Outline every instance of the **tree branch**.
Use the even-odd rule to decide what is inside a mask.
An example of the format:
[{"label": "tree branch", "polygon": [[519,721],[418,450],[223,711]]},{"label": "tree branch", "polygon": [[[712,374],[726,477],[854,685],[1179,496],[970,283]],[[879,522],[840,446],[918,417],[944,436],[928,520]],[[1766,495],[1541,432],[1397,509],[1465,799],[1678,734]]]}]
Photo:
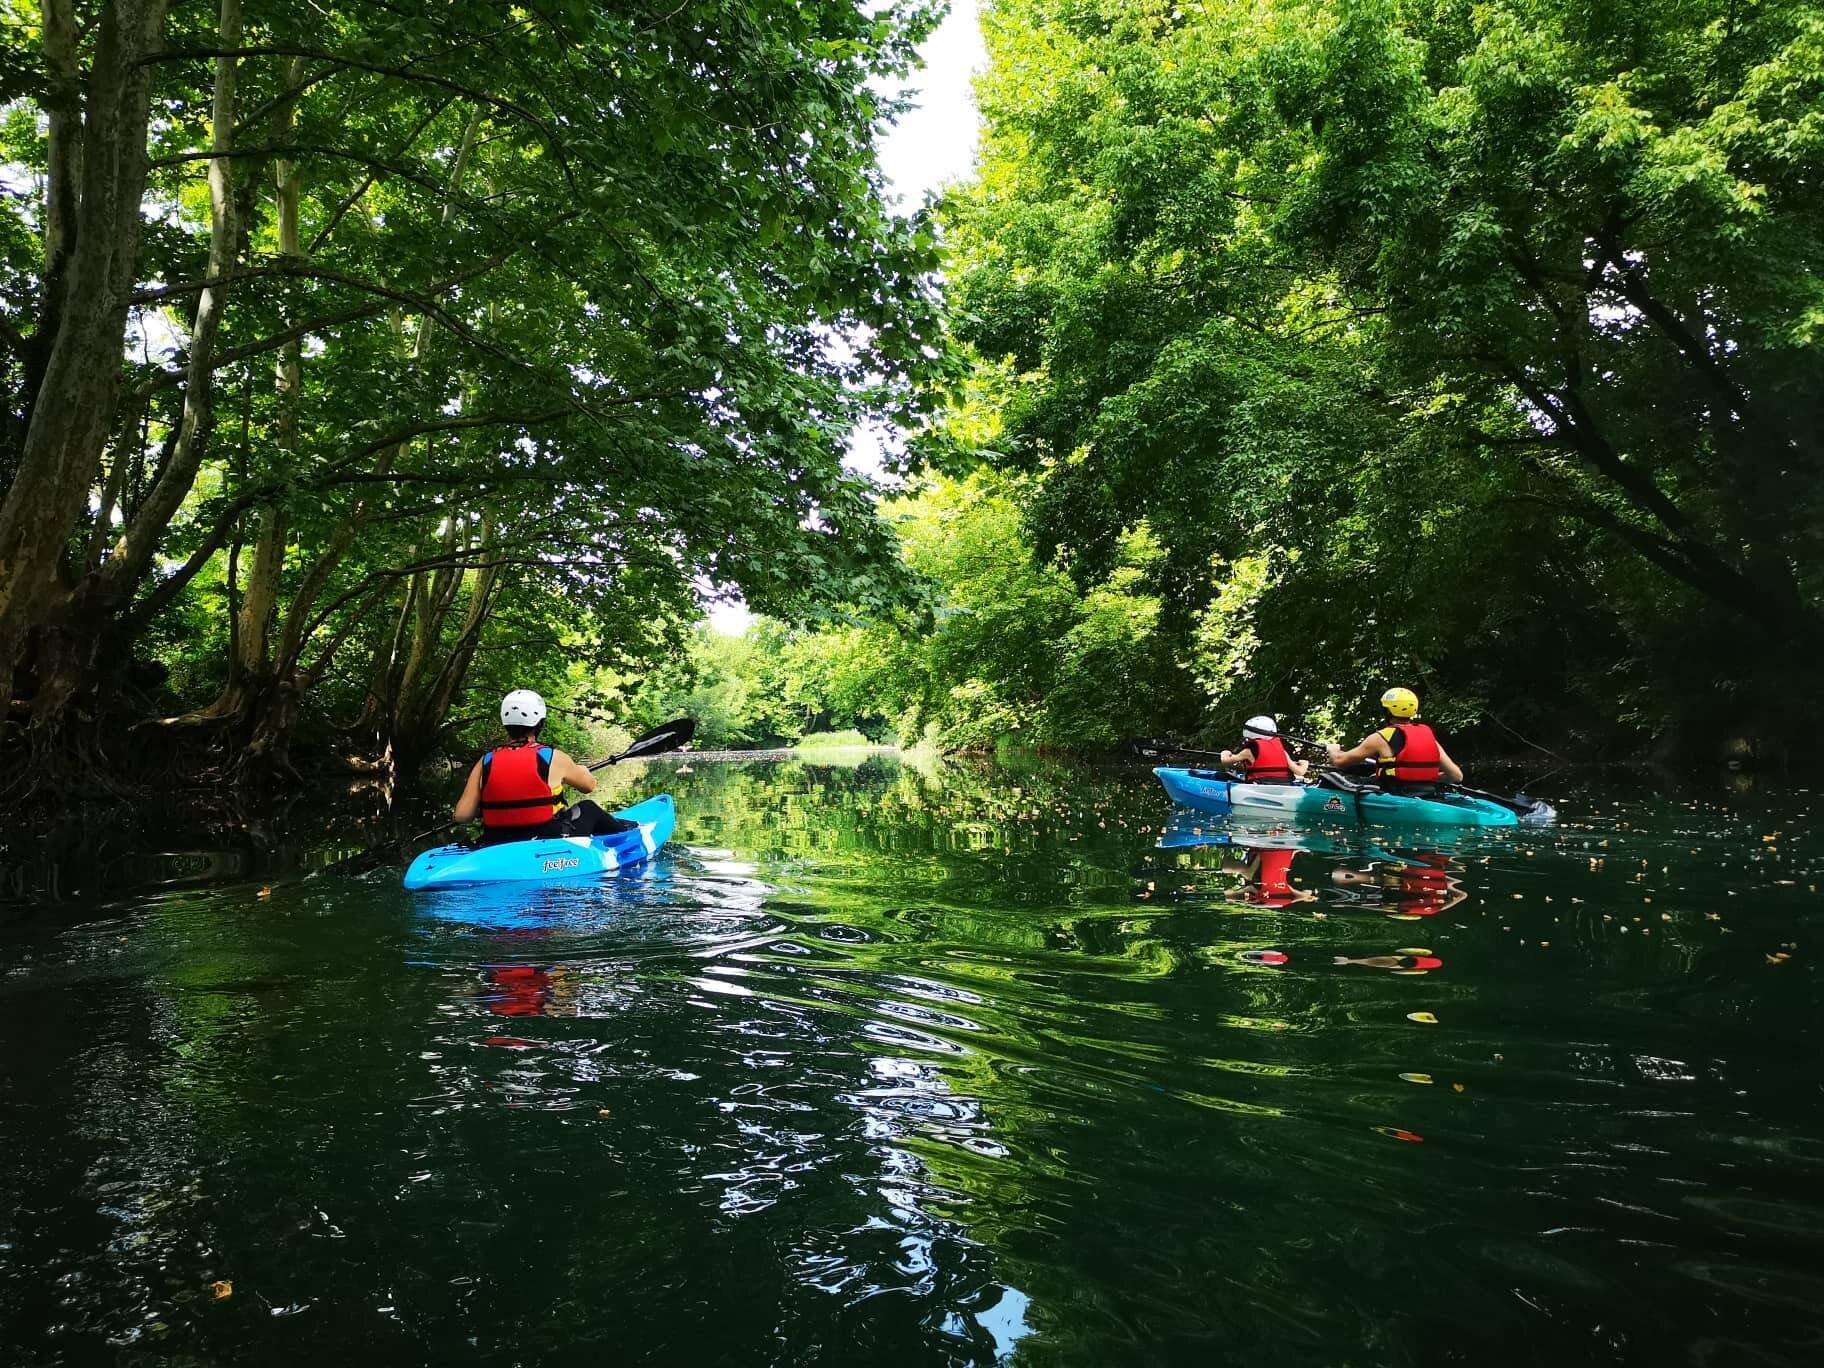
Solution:
[{"label": "tree branch", "polygon": [[[326,463],[319,472],[304,484],[308,487],[319,488],[362,482],[371,472],[345,477],[341,474],[348,466],[374,454],[424,435],[483,427],[511,425],[527,427],[573,415],[573,410],[567,407],[524,414],[495,414],[458,417],[447,416],[421,423],[412,424],[343,454]],[[396,472],[382,477],[386,479],[404,479]]]},{"label": "tree branch", "polygon": [[[386,312],[393,302],[390,298],[385,302],[364,304],[302,322],[255,342],[219,351],[214,363],[218,369],[277,349],[295,340],[340,324],[377,316]],[[509,247],[480,262],[425,288],[426,297],[436,298],[462,285],[492,272],[525,247],[520,243]],[[140,384],[140,393],[148,393],[174,385],[183,379],[183,370],[168,370]],[[273,271],[273,275],[290,274],[283,271]]]},{"label": "tree branch", "polygon": [[187,559],[169,575],[159,581],[151,592],[134,604],[127,616],[132,634],[136,635],[170,605],[223,545],[243,513],[274,493],[274,487],[264,486],[244,491],[223,505],[209,531]]},{"label": "tree branch", "polygon": [[[264,482],[239,492],[220,507],[208,531],[187,559],[134,606],[128,617],[138,631],[168,607],[225,543],[243,513],[262,502],[301,490],[317,490],[356,483],[403,478],[398,475],[343,477],[332,474],[301,480]],[[487,415],[463,418],[445,418],[401,430],[341,456],[326,469],[330,471],[428,433],[507,424],[525,426],[571,415],[569,409],[561,409],[535,415]]]},{"label": "tree branch", "polygon": [[300,57],[329,63],[338,68],[360,70],[444,89],[522,120],[538,129],[554,153],[561,155],[561,141],[548,123],[524,105],[448,78],[413,70],[409,67],[372,61],[309,47],[279,44],[233,48],[168,48],[141,58],[142,65],[160,62],[272,56]]},{"label": "tree branch", "polygon": [[[1700,544],[1680,540],[1628,521],[1600,504],[1588,499],[1568,500],[1540,500],[1569,516],[1614,536],[1674,578],[1775,635],[1817,641],[1820,623],[1803,604],[1771,592]],[[1529,463],[1549,480],[1553,478],[1535,463]]]},{"label": "tree branch", "polygon": [[[314,255],[339,225],[345,216],[375,182],[377,176],[372,170],[344,197],[312,239],[307,249],[307,255]],[[455,96],[437,104],[407,136],[393,155],[395,158],[405,155],[425,129],[453,103]]]},{"label": "tree branch", "polygon": [[[381,158],[369,153],[340,148],[330,144],[270,144],[259,147],[230,149],[223,151],[199,151],[176,154],[154,160],[148,164],[154,169],[165,169],[197,162],[211,162],[227,159],[281,158],[296,159],[312,156],[348,162],[380,171],[435,193],[439,198],[456,198],[440,181],[411,166]],[[480,205],[478,201],[462,200],[468,206]]]},{"label": "tree branch", "polygon": [[1687,536],[1694,530],[1690,519],[1647,473],[1626,461],[1601,434],[1592,415],[1575,390],[1567,390],[1563,396],[1555,395],[1527,376],[1521,368],[1505,361],[1497,362],[1501,374],[1521,391],[1553,424],[1558,435],[1623,492],[1638,509],[1659,521],[1670,532]]},{"label": "tree branch", "polygon": [[142,290],[129,297],[132,304],[156,303],[175,297],[223,287],[250,279],[271,278],[295,278],[320,280],[379,297],[433,316],[442,326],[474,347],[522,369],[535,369],[534,364],[481,337],[469,325],[423,294],[301,261],[288,259],[266,266]]}]

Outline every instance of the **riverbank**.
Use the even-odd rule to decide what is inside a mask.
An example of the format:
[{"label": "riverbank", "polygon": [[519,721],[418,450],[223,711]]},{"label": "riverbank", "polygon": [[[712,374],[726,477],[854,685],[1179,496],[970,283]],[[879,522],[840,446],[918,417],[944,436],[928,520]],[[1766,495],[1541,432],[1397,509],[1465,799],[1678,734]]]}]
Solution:
[{"label": "riverbank", "polygon": [[697,763],[724,763],[748,761],[777,761],[796,760],[805,763],[854,763],[873,757],[901,758],[903,754],[899,747],[884,744],[776,748],[764,749],[730,749],[676,752],[654,758],[648,763],[667,763],[686,766]]}]

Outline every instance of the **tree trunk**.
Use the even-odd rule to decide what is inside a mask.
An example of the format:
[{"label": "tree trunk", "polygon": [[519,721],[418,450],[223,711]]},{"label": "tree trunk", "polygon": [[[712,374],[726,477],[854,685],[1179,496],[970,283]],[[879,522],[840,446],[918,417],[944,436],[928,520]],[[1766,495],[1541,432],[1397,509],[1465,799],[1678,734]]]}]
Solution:
[{"label": "tree trunk", "polygon": [[[228,672],[220,696],[204,711],[206,715],[241,722],[258,709],[276,681],[269,643],[285,562],[289,525],[285,505],[277,499],[261,508],[259,536],[255,542],[253,564],[232,635]],[[302,344],[295,339],[281,347],[274,373],[276,412],[273,440],[275,467],[288,472],[295,461],[302,389]],[[300,183],[295,161],[281,160],[275,164],[276,221],[279,253],[285,259],[300,258]],[[288,93],[297,89],[303,80],[303,59],[294,59],[288,66],[285,79]],[[295,122],[295,104],[286,104],[277,140],[287,142]]]},{"label": "tree trunk", "polygon": [[[44,290],[37,339],[53,338],[62,315],[78,218],[82,139],[81,116],[75,104],[79,97],[78,37],[72,0],[47,0],[42,12],[46,66],[61,89],[60,96],[47,111],[47,170],[44,239]],[[48,359],[42,348],[34,348],[27,389],[36,390],[29,380],[42,380],[43,363]]]},{"label": "tree trunk", "polygon": [[[119,600],[134,588],[152,562],[161,537],[192,488],[210,430],[214,389],[214,346],[230,288],[225,284],[201,290],[189,344],[183,407],[171,452],[151,489],[119,537],[99,576],[106,596]],[[240,207],[235,196],[232,156],[235,114],[236,58],[217,58],[213,101],[211,151],[217,154],[209,162],[211,225],[207,277],[219,280],[231,273],[242,247]],[[240,0],[220,0],[220,40],[225,49],[239,48],[242,30]]]},{"label": "tree trunk", "polygon": [[268,636],[277,598],[287,528],[283,508],[271,503],[261,510],[258,534],[253,549],[253,565],[233,619],[228,672],[221,691],[212,703],[193,716],[198,719],[241,720],[268,685]]},{"label": "tree trunk", "polygon": [[[148,71],[143,59],[159,45],[167,0],[115,0],[99,13],[91,71],[83,95],[79,145],[73,116],[57,122],[56,211],[47,224],[47,247],[64,272],[47,293],[48,322],[43,362],[13,481],[0,504],[0,698],[9,699],[35,630],[56,617],[67,594],[60,575],[62,557],[78,529],[114,418],[130,298],[139,254],[140,210],[147,172]],[[54,0],[57,22],[46,26],[53,64],[73,54],[73,36],[64,32],[73,11]]]},{"label": "tree trunk", "polygon": [[469,602],[463,623],[441,669],[426,691],[419,713],[419,726],[432,738],[441,727],[466,678],[466,674],[479,643],[480,634],[492,610],[499,566],[487,562],[497,543],[492,520],[484,517],[476,546],[483,563],[473,571]]},{"label": "tree trunk", "polygon": [[[390,694],[376,708],[386,732],[387,751],[399,773],[408,773],[434,750],[454,698],[460,690],[493,607],[499,584],[499,566],[490,563],[498,540],[491,519],[473,528],[452,518],[440,551],[451,560],[480,562],[469,569],[460,564],[420,573],[408,598],[407,612],[411,615],[411,644],[402,667],[376,672],[376,684]],[[449,619],[466,586],[469,595],[460,625],[450,635]]]},{"label": "tree trunk", "polygon": [[417,577],[407,581],[406,590],[390,636],[376,651],[362,712],[355,725],[355,731],[373,735],[377,742],[384,745],[397,695],[397,674],[401,649],[414,612]]}]

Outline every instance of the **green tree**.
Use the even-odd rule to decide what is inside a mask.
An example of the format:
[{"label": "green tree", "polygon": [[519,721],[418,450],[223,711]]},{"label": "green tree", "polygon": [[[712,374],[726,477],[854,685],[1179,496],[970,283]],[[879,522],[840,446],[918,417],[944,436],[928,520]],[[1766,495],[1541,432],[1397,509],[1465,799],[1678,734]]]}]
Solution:
[{"label": "green tree", "polygon": [[737,586],[757,607],[793,615],[822,600],[888,603],[902,583],[867,485],[840,464],[857,420],[909,419],[924,402],[914,384],[942,364],[931,225],[885,209],[873,141],[895,109],[877,90],[909,65],[936,12],[922,1],[868,10],[837,0],[777,13],[742,6],[452,4],[445,0],[297,7],[224,0],[213,10],[159,0],[40,0],[5,28],[0,153],[10,191],[0,215],[0,691],[23,704],[41,745],[66,738],[81,716],[141,713],[124,667],[153,643],[218,662],[176,661],[192,728],[278,762],[305,715],[358,733],[406,764],[434,748],[472,673],[492,656],[588,649],[605,661],[647,653],[702,580]]},{"label": "green tree", "polygon": [[1818,454],[1820,206],[1815,166],[1824,119],[1824,22],[1810,4],[1634,1],[1592,9],[1560,0],[1204,6],[1000,0],[985,18],[992,64],[980,87],[987,129],[979,176],[946,204],[959,325],[998,423],[981,448],[1028,479],[1019,502],[1039,562],[1061,566],[1085,595],[1118,572],[1125,534],[1144,526],[1158,541],[1156,655],[1213,688],[1207,720],[1363,703],[1393,678],[1418,684],[1452,720],[1537,718],[1611,728],[1760,713],[1768,726],[1819,658]]}]

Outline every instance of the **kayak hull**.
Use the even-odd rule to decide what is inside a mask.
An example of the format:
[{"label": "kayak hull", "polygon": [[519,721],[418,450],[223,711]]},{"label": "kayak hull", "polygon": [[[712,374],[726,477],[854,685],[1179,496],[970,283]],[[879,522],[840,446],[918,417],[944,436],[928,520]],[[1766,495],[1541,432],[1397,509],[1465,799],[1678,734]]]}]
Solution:
[{"label": "kayak hull", "polygon": [[675,825],[675,806],[670,794],[660,794],[617,812],[613,815],[638,824],[635,829],[592,837],[538,838],[480,847],[449,845],[426,850],[413,860],[404,877],[404,888],[413,891],[472,887],[495,884],[564,881],[605,877],[649,860],[669,840]]},{"label": "kayak hull", "polygon": [[1384,793],[1356,792],[1294,784],[1275,785],[1234,782],[1214,773],[1173,767],[1157,767],[1154,771],[1168,795],[1177,803],[1204,811],[1309,820],[1405,825],[1499,827],[1517,826],[1517,816],[1510,808],[1465,795],[1449,794],[1426,798]]}]

